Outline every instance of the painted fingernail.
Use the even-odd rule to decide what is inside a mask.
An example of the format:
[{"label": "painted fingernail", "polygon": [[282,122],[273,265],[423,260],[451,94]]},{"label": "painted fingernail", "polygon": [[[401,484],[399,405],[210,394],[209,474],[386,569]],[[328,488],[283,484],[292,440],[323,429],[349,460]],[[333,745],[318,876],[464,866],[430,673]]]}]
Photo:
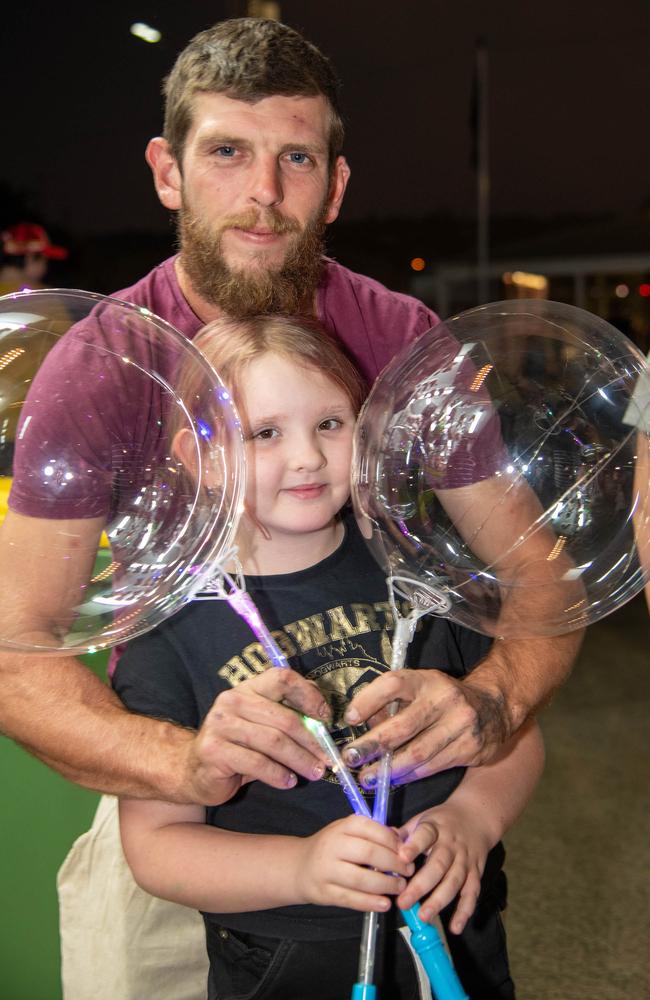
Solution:
[{"label": "painted fingernail", "polygon": [[290,788],[295,786],[297,783],[297,776],[293,773],[289,773],[285,783],[286,787]]},{"label": "painted fingernail", "polygon": [[360,720],[360,716],[358,711],[354,709],[350,708],[345,712],[345,721],[349,724],[353,725],[357,724]]},{"label": "painted fingernail", "polygon": [[369,774],[362,778],[362,783],[363,787],[371,789],[375,787],[377,782],[377,778],[375,774]]},{"label": "painted fingernail", "polygon": [[329,719],[330,715],[330,711],[329,706],[327,702],[323,702],[319,708],[318,713],[320,718],[325,719]]},{"label": "painted fingernail", "polygon": [[433,915],[431,910],[421,907],[418,912],[419,919],[425,922],[430,922]]},{"label": "painted fingernail", "polygon": [[348,764],[353,767],[357,766],[361,761],[361,755],[358,750],[353,748],[345,751],[344,754],[345,759]]},{"label": "painted fingernail", "polygon": [[323,777],[325,772],[325,768],[321,763],[314,765],[312,772],[313,777],[317,780]]}]

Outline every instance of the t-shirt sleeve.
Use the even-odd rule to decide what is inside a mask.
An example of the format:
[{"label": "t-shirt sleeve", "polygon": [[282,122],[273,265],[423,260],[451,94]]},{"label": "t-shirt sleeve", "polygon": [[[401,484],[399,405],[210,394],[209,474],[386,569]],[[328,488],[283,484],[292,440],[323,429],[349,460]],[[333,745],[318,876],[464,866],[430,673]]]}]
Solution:
[{"label": "t-shirt sleeve", "polygon": [[94,392],[96,381],[95,359],[91,350],[72,334],[63,338],[52,348],[35,377],[23,406],[17,431],[13,470],[13,483],[8,505],[23,515],[51,518],[93,517],[107,514],[111,494],[110,429],[106,415]]},{"label": "t-shirt sleeve", "polygon": [[154,718],[168,720],[190,728],[198,728],[200,724],[199,711],[191,682],[181,656],[174,646],[164,625],[128,643],[121,656],[112,678],[113,688],[128,709]]},{"label": "t-shirt sleeve", "polygon": [[177,361],[175,346],[148,335],[138,312],[110,302],[98,305],[89,317],[70,328],[50,350],[35,377],[23,405],[17,432],[9,507],[26,516],[60,519],[108,516],[116,504],[116,497],[142,479],[145,469],[156,455],[164,420],[161,379],[169,378]]}]

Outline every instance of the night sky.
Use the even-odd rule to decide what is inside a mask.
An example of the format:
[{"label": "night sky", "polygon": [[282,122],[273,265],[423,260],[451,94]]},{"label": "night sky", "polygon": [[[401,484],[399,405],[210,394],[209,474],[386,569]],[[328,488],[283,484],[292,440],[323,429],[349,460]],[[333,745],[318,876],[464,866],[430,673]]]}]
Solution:
[{"label": "night sky", "polygon": [[[353,173],[343,218],[421,217],[444,211],[471,218],[475,210],[475,178],[470,165],[469,107],[476,36],[486,35],[490,62],[490,127],[493,213],[546,216],[564,213],[632,215],[650,200],[649,80],[650,10],[649,0],[548,0],[539,4],[480,0],[375,0],[283,0],[282,19],[301,30],[332,57],[343,80],[348,139],[346,150]],[[155,198],[143,156],[146,140],[161,130],[160,80],[191,35],[237,10],[236,2],[140,3],[115,0],[109,3],[12,3],[3,10],[1,51],[3,140],[0,173],[6,207],[6,188],[23,193],[47,224],[78,235],[168,229],[167,217]],[[129,25],[139,19],[160,29],[163,42],[151,46],[129,35]]]}]

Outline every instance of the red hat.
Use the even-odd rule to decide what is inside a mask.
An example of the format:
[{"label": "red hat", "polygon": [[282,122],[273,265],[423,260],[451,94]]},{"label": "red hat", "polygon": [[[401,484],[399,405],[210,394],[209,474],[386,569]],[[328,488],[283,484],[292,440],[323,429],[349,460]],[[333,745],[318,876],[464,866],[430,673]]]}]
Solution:
[{"label": "red hat", "polygon": [[41,254],[47,258],[61,260],[68,257],[68,249],[51,244],[47,231],[39,224],[23,222],[10,227],[1,233],[2,244],[4,253],[11,256],[23,256],[27,254]]}]

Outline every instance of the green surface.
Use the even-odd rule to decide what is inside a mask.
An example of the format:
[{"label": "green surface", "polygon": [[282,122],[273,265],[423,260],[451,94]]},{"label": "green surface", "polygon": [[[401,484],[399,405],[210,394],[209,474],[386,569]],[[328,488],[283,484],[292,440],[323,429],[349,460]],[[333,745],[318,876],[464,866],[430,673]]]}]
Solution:
[{"label": "green surface", "polygon": [[[3,804],[0,816],[0,889],[2,900],[0,923],[0,999],[5,1000],[61,1000],[56,874],[74,839],[90,826],[99,795],[69,783],[9,740],[0,736],[0,779],[2,784]],[[103,680],[108,654],[104,652],[83,658]]]}]

